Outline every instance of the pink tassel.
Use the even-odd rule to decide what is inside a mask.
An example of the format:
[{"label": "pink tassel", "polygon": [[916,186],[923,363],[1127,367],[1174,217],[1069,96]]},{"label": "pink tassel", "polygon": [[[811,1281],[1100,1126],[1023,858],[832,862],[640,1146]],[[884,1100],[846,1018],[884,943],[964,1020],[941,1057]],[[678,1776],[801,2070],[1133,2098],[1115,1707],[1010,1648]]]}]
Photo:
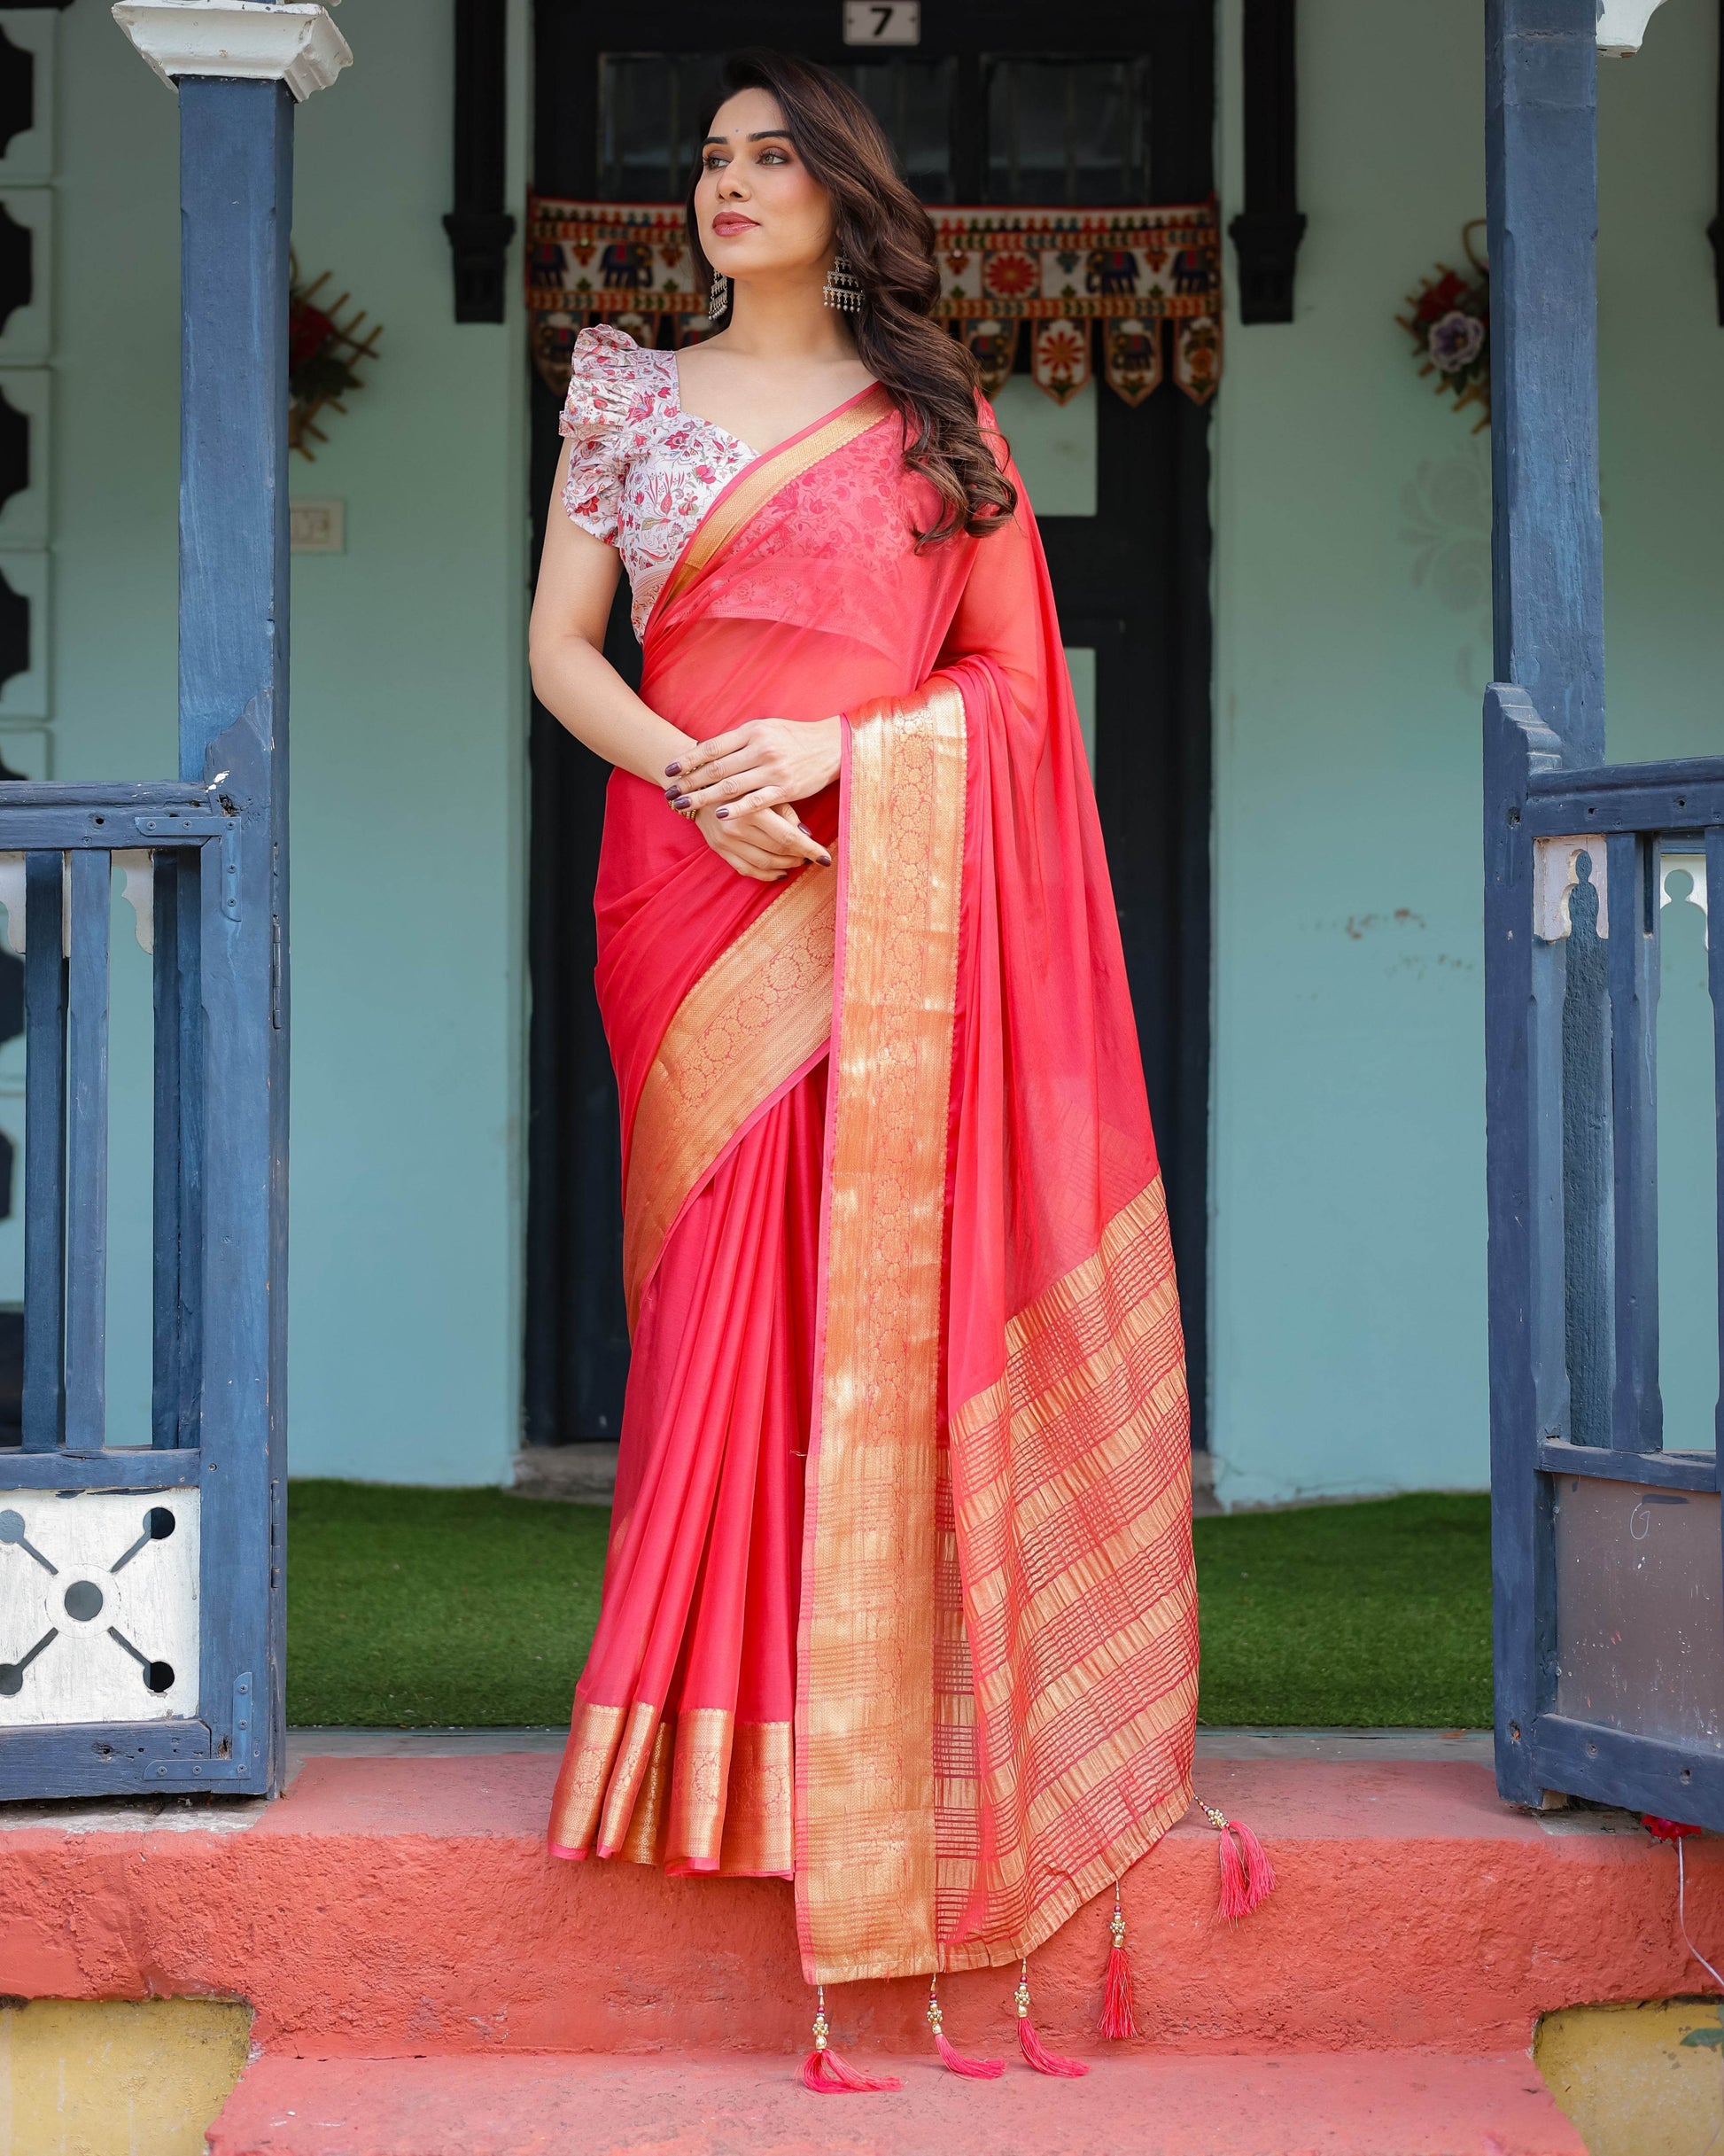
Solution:
[{"label": "pink tassel", "polygon": [[1090,2070],[1086,2063],[1050,2052],[1042,2043],[1029,2018],[1030,1996],[1027,1980],[1027,1961],[1021,1964],[1021,1979],[1015,1993],[1020,2046],[1024,2060],[1035,2070],[1052,2076],[1074,2078],[1084,2077]]},{"label": "pink tassel", "polygon": [[1236,1920],[1251,1913],[1265,1901],[1276,1884],[1276,1874],[1265,1851],[1253,1830],[1199,1800],[1200,1809],[1218,1833],[1221,1882],[1218,1905],[1222,1916]]},{"label": "pink tassel", "polygon": [[1136,2035],[1131,1969],[1124,1947],[1125,1929],[1119,1884],[1116,1880],[1115,1906],[1110,1923],[1111,1942],[1099,2033],[1106,2038],[1118,2040]]},{"label": "pink tassel", "polygon": [[942,2011],[937,1999],[937,1979],[931,1981],[927,2015],[938,2054],[947,2069],[963,2077],[993,2080],[1004,2073],[1004,2061],[1000,2059],[977,2060],[960,2054],[944,2035]]},{"label": "pink tassel", "polygon": [[850,2066],[829,2048],[829,2026],[825,2013],[823,1987],[817,1987],[817,2013],[812,2025],[813,2048],[804,2061],[802,2076],[804,2087],[816,2093],[897,2091],[902,2086],[901,2082],[890,2076],[871,2077]]},{"label": "pink tassel", "polygon": [[804,2086],[817,2093],[894,2091],[902,2088],[901,2081],[890,2076],[871,2077],[858,2072],[829,2049],[815,2049],[805,2058],[803,2069]]}]

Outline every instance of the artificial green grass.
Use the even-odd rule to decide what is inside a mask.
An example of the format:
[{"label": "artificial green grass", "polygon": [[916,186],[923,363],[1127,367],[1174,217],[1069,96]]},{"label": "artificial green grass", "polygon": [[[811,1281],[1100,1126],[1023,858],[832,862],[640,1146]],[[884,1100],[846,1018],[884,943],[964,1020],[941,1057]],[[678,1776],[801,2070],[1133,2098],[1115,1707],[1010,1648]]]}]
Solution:
[{"label": "artificial green grass", "polygon": [[599,1506],[527,1499],[491,1489],[432,1490],[309,1480],[289,1483],[288,1714],[290,1723],[378,1727],[556,1724],[568,1721],[574,1685],[596,1622],[610,1512]]},{"label": "artificial green grass", "polygon": [[1195,1523],[1202,1640],[1200,1717],[1208,1724],[1339,1727],[1489,1727],[1492,1716],[1489,1500],[1487,1495],[1420,1493],[1384,1500],[1198,1520]]},{"label": "artificial green grass", "polygon": [[[289,1484],[289,1721],[364,1727],[563,1724],[596,1618],[609,1514],[600,1507],[524,1498],[493,1490],[439,1491],[303,1480]],[[1428,1493],[1367,1503],[1200,1520],[1195,1525],[1203,1634],[1200,1718],[1210,1724],[1381,1727],[1485,1726],[1491,1719],[1488,1498]]]}]

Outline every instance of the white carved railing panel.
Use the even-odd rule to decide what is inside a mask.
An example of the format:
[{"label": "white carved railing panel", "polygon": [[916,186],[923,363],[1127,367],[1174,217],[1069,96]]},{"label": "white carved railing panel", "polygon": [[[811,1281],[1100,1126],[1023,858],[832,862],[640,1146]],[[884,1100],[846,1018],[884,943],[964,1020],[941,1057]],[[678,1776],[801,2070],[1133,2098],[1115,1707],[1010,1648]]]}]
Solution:
[{"label": "white carved railing panel", "polygon": [[0,1492],[0,1727],[170,1718],[195,1715],[198,1701],[198,1491],[190,1489],[149,1492]]},{"label": "white carved railing panel", "polygon": [[[148,849],[120,849],[111,855],[114,866],[125,871],[121,896],[131,906],[136,920],[135,932],[139,947],[146,955],[153,953],[153,855]],[[6,946],[18,958],[26,955],[25,855],[19,852],[0,852],[0,907],[4,918],[4,934]],[[70,868],[63,866],[62,891],[63,942],[65,955],[70,953]]]},{"label": "white carved railing panel", "polygon": [[[1704,939],[1709,948],[1709,915],[1706,864],[1705,852],[1664,852],[1658,860],[1658,888],[1661,910],[1674,903],[1691,903],[1708,917]],[[1676,880],[1673,889],[1673,879],[1688,878],[1687,884]]]},{"label": "white carved railing panel", "polygon": [[[1597,894],[1598,908],[1596,933],[1603,940],[1609,936],[1607,847],[1604,837],[1594,835],[1544,837],[1534,840],[1534,929],[1535,936],[1546,942],[1560,941],[1572,934],[1571,898],[1580,882],[1588,880]],[[1580,864],[1581,854],[1588,856],[1588,872],[1583,879]]]}]

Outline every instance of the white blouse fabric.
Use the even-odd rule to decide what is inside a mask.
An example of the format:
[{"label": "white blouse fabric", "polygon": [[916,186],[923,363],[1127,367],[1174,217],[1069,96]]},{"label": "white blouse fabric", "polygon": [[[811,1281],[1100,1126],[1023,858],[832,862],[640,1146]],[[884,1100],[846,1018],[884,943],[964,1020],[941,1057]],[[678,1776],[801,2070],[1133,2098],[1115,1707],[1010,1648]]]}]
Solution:
[{"label": "white blouse fabric", "polygon": [[756,456],[749,447],[720,428],[682,409],[674,352],[644,348],[621,330],[601,324],[582,331],[575,342],[570,385],[559,426],[572,444],[562,499],[568,515],[579,527],[618,549],[631,584],[633,632],[641,639],[653,605],[690,534],[723,487]]}]

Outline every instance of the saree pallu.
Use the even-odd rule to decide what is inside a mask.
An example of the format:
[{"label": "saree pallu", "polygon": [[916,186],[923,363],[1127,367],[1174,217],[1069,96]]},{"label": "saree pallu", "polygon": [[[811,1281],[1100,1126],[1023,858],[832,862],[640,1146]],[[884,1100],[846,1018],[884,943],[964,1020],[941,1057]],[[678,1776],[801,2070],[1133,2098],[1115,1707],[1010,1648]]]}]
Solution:
[{"label": "saree pallu", "polygon": [[1189,1805],[1198,1667],[1184,1358],[1166,1214],[1099,830],[1044,559],[1027,501],[1002,532],[916,548],[936,504],[904,463],[901,423],[874,389],[743,469],[695,531],[646,628],[646,701],[702,739],[753,715],[844,719],[841,781],[801,812],[837,861],[767,886],[737,876],[639,780],[612,775],[600,876],[598,991],[618,1078],[625,1138],[625,1278],[634,1345],[603,1604],[553,1807],[553,1850],[793,1878],[804,1973],[817,1983],[1004,1964],[1029,1952],[1152,1845]]}]

